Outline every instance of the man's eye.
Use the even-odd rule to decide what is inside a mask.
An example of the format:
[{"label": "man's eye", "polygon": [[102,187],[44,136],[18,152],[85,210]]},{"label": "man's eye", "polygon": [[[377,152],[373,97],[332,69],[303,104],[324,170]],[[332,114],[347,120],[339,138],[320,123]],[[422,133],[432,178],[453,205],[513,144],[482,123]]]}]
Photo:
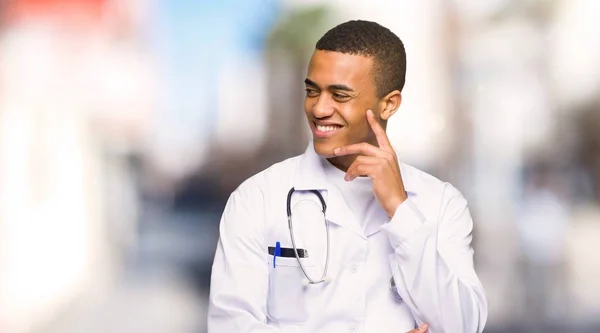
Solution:
[{"label": "man's eye", "polygon": [[334,93],[333,96],[336,100],[345,100],[351,97],[349,96],[344,94]]},{"label": "man's eye", "polygon": [[317,93],[319,92],[313,89],[308,88],[306,89],[305,89],[307,97],[317,97],[319,93]]}]

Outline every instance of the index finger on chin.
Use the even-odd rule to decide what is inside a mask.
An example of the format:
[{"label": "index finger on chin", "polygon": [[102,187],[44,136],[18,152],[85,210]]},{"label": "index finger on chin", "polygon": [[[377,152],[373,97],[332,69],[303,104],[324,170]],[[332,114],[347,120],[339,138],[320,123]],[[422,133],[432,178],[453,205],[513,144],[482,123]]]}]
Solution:
[{"label": "index finger on chin", "polygon": [[383,149],[388,150],[392,149],[389,140],[385,131],[381,125],[377,120],[372,110],[367,110],[367,119],[375,135],[380,148]]}]

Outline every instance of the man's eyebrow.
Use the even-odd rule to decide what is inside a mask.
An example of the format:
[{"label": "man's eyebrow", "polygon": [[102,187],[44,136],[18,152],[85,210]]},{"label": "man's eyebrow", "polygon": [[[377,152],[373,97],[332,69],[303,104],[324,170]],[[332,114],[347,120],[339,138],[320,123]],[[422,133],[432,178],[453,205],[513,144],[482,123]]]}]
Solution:
[{"label": "man's eyebrow", "polygon": [[[338,90],[350,92],[354,92],[355,91],[351,88],[345,85],[341,84],[332,84],[334,85],[329,85],[328,88],[330,90]],[[320,89],[320,88],[316,83],[311,80],[307,78],[303,81],[306,85],[315,87]]]},{"label": "man's eyebrow", "polygon": [[304,81],[305,84],[309,86],[313,86],[314,87],[319,88],[319,87],[316,83],[311,80],[307,78]]},{"label": "man's eyebrow", "polygon": [[341,84],[332,84],[334,85],[330,85],[329,88],[331,90],[338,90],[350,92],[354,92],[355,91],[351,88],[345,85]]}]

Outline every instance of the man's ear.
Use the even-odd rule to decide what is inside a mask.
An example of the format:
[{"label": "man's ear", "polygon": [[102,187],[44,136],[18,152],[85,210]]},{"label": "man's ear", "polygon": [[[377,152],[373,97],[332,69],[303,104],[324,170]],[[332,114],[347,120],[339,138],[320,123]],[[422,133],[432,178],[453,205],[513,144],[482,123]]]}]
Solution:
[{"label": "man's ear", "polygon": [[402,96],[400,90],[394,90],[385,96],[381,101],[381,107],[380,118],[386,122],[399,108],[402,101]]}]

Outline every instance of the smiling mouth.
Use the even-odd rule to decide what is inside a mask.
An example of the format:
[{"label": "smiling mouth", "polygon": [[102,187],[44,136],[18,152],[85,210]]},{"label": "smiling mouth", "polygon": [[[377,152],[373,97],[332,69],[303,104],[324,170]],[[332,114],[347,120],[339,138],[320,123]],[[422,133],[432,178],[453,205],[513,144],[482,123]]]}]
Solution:
[{"label": "smiling mouth", "polygon": [[342,128],[342,126],[336,125],[315,125],[318,131],[327,133],[334,132]]},{"label": "smiling mouth", "polygon": [[314,123],[313,122],[314,127],[313,129],[313,133],[316,138],[326,138],[336,134],[339,130],[343,128],[343,126],[339,125],[321,125]]}]

